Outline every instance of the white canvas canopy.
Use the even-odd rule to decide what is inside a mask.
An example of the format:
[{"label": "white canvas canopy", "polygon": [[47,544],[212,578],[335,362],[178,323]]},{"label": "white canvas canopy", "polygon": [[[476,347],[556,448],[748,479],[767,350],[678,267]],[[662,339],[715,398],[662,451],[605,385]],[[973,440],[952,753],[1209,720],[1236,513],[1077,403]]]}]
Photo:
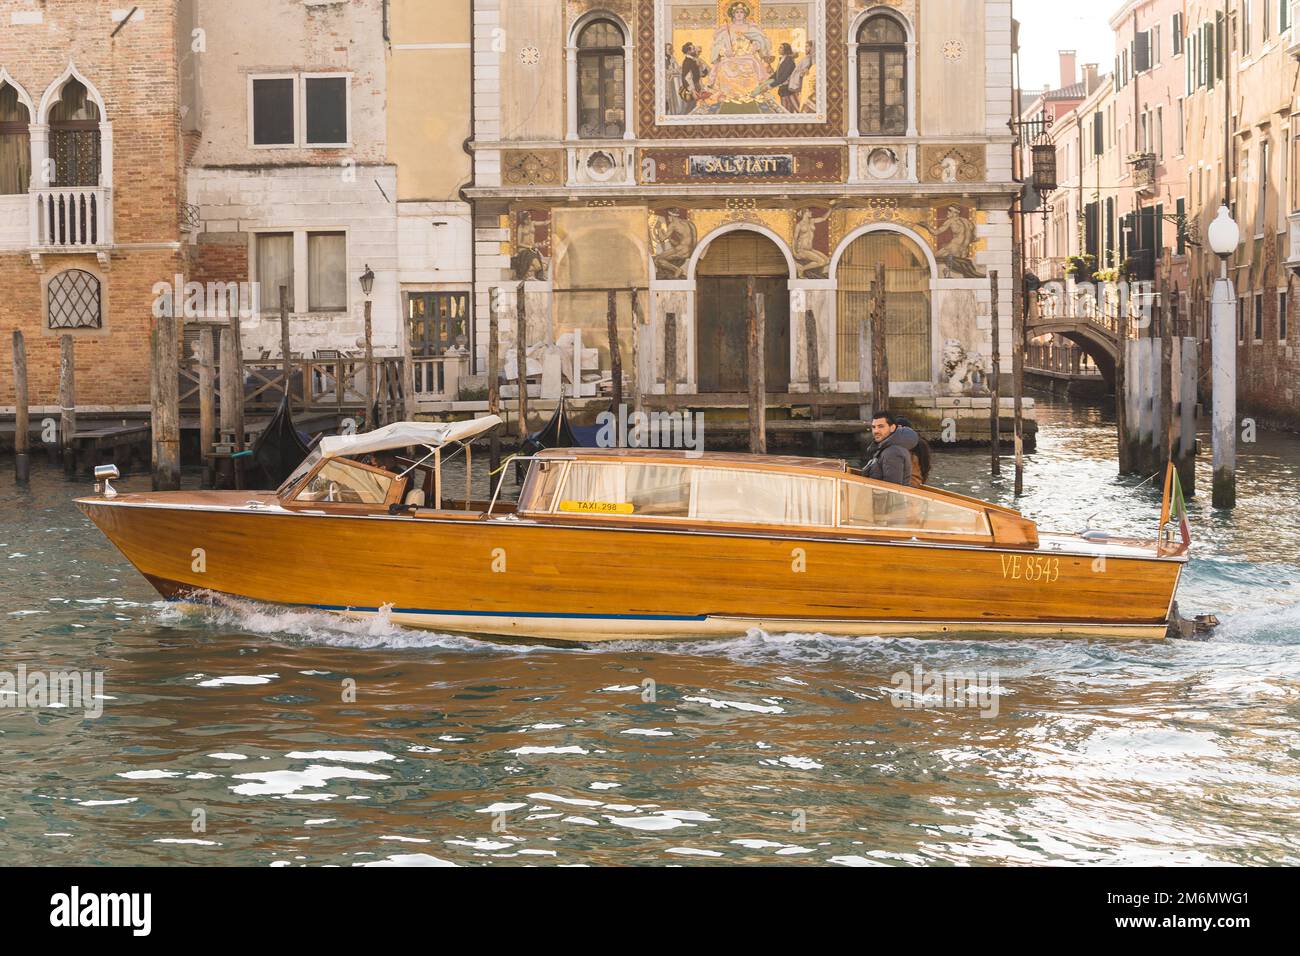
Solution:
[{"label": "white canvas canopy", "polygon": [[323,458],[357,455],[419,445],[436,448],[455,441],[468,441],[502,423],[500,416],[491,415],[459,422],[440,423],[401,421],[366,433],[323,437],[319,443],[318,448]]}]

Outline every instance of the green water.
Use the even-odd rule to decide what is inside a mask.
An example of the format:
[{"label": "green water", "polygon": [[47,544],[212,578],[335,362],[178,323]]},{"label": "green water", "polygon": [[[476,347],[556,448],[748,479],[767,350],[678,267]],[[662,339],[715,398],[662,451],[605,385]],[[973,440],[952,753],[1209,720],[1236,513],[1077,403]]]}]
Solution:
[{"label": "green water", "polygon": [[[1224,625],[1206,642],[918,641],[753,633],[727,641],[569,649],[505,647],[457,637],[241,604],[188,617],[168,608],[69,502],[89,487],[38,465],[30,491],[15,490],[10,460],[0,461],[0,672],[82,670],[103,674],[101,717],[73,708],[0,708],[0,844],[9,863],[311,865],[377,863],[535,864],[668,863],[884,864],[1023,863],[1300,863],[1300,591],[1296,584],[1300,440],[1268,434],[1241,449],[1238,509],[1215,515],[1199,497],[1192,502],[1195,555],[1179,594],[1185,612],[1217,612]],[[1157,492],[1113,475],[1114,437],[1101,411],[1046,405],[1021,507],[1047,529],[1076,530],[1085,524],[1150,535],[1158,514]],[[997,677],[996,707],[902,706],[896,678],[919,666],[927,674],[978,673]],[[991,485],[986,452],[951,452],[937,456],[935,484],[1009,503],[1011,470]],[[128,478],[121,488],[143,489],[148,479]]]}]

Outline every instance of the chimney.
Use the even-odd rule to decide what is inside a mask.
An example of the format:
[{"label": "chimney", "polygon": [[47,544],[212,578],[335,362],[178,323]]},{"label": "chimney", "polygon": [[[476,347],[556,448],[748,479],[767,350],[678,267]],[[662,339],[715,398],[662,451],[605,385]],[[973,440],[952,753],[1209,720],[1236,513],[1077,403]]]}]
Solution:
[{"label": "chimney", "polygon": [[1072,50],[1060,50],[1059,54],[1060,66],[1060,87],[1064,88],[1076,84],[1076,52]]},{"label": "chimney", "polygon": [[1096,89],[1100,82],[1099,71],[1099,65],[1095,63],[1085,64],[1082,67],[1085,86],[1085,92],[1090,94]]}]

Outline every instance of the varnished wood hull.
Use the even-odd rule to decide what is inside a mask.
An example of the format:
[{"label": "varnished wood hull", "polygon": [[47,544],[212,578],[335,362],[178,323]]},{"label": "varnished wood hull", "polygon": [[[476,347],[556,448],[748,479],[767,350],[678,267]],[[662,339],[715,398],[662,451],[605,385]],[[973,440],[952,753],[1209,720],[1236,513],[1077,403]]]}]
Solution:
[{"label": "varnished wood hull", "polygon": [[83,499],[77,503],[162,594],[179,599],[202,591],[361,617],[386,612],[394,623],[446,631],[574,641],[738,635],[753,627],[778,633],[1036,636],[1162,637],[1183,562],[1176,558],[1098,556],[1091,553],[788,536],[607,527],[512,520],[338,516],[233,508],[250,496],[188,495],[186,505],[172,505],[166,496],[125,495],[117,500]]}]

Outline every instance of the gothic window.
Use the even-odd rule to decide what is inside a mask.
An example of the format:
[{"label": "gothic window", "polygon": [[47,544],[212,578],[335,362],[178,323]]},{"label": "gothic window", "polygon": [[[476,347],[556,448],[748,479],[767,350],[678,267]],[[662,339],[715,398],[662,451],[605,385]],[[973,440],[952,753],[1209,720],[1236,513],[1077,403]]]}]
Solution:
[{"label": "gothic window", "polygon": [[101,115],[97,105],[89,97],[86,87],[75,79],[71,79],[64,85],[59,101],[54,104],[49,116],[49,155],[54,161],[54,179],[51,185],[58,187],[99,186],[101,149],[100,130]]},{"label": "gothic window", "polygon": [[864,135],[904,135],[907,130],[907,59],[906,36],[902,26],[893,17],[883,14],[869,17],[858,31],[857,41],[859,132]]},{"label": "gothic window", "polygon": [[0,195],[26,194],[30,180],[30,147],[29,128],[30,116],[27,107],[19,100],[16,88],[7,83],[0,83]]},{"label": "gothic window", "polygon": [[578,37],[577,73],[578,135],[583,138],[617,138],[623,136],[625,129],[625,57],[622,31],[610,20],[596,20],[585,27]]},{"label": "gothic window", "polygon": [[73,269],[62,272],[52,278],[47,285],[48,323],[50,329],[102,329],[101,286],[97,277],[86,271]]}]

